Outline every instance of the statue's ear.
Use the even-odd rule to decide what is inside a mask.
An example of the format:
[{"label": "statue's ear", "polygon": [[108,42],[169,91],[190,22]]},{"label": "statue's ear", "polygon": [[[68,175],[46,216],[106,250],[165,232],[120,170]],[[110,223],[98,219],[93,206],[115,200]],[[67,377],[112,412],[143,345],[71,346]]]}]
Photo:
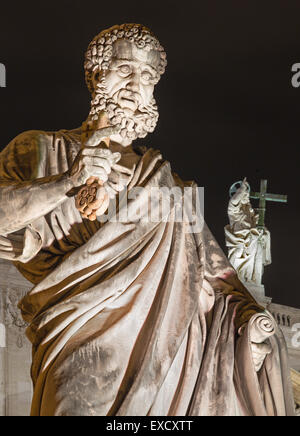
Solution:
[{"label": "statue's ear", "polygon": [[92,86],[92,91],[90,92],[94,92],[96,90],[97,84],[98,84],[100,80],[103,75],[103,71],[101,70],[96,70],[91,73],[91,78],[90,82]]},{"label": "statue's ear", "polygon": [[102,74],[102,71],[100,70],[96,70],[94,71],[86,71],[85,74],[85,80],[88,88],[91,94],[93,94],[96,88],[97,84],[101,78]]}]

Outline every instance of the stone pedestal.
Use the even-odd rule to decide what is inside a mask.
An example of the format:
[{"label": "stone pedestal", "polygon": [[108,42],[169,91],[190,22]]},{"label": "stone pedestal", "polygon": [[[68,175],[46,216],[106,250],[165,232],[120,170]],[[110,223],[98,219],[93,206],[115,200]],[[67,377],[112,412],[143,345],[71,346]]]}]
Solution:
[{"label": "stone pedestal", "polygon": [[32,284],[27,281],[16,269],[13,264],[0,259],[0,416],[28,416],[30,412],[30,407],[32,395],[32,385],[30,376],[31,354],[31,345],[25,335],[26,324],[21,317],[17,305],[20,299],[32,288]]}]

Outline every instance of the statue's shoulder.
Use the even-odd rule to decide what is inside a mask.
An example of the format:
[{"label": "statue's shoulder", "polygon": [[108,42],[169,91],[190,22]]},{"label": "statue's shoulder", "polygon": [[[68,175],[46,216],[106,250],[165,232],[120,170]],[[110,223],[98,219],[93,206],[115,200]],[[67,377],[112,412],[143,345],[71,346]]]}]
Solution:
[{"label": "statue's shoulder", "polygon": [[47,167],[47,163],[50,159],[59,158],[61,154],[67,157],[68,161],[72,161],[80,146],[80,136],[74,131],[61,130],[56,131],[32,130],[28,130],[21,133],[11,140],[8,145],[4,148],[0,154],[0,179],[5,180],[30,180],[36,178],[40,168]]},{"label": "statue's shoulder", "polygon": [[13,153],[16,157],[19,156],[29,155],[31,153],[35,153],[40,152],[40,150],[46,147],[52,143],[54,135],[58,132],[49,132],[41,130],[28,130],[19,134],[14,138],[10,142],[3,150],[2,155]]},{"label": "statue's shoulder", "polygon": [[21,133],[11,140],[8,145],[4,148],[0,154],[0,180],[15,180],[20,181],[32,179],[39,160],[40,152],[40,139],[43,134],[43,132],[35,130],[29,130]]},{"label": "statue's shoulder", "polygon": [[13,153],[14,156],[22,156],[29,159],[33,154],[37,154],[39,158],[47,160],[52,157],[53,154],[58,155],[64,154],[68,155],[68,160],[73,161],[81,146],[81,133],[79,129],[70,130],[62,129],[57,131],[31,130],[25,131],[15,137],[7,147],[7,153]]},{"label": "statue's shoulder", "polygon": [[25,146],[40,145],[49,145],[53,146],[54,141],[63,139],[67,141],[80,142],[80,129],[70,130],[62,129],[57,131],[33,130],[28,130],[23,132],[18,135],[11,141],[9,145],[13,145],[21,149],[27,148]]},{"label": "statue's shoulder", "polygon": [[33,160],[35,156],[39,153],[39,146],[42,141],[41,140],[47,136],[46,132],[38,130],[29,130],[21,133],[12,139],[0,153],[0,161],[14,161],[15,164],[19,165],[25,162]]},{"label": "statue's shoulder", "polygon": [[27,145],[38,142],[38,140],[42,137],[46,136],[47,134],[46,132],[39,130],[27,130],[17,135],[8,145],[9,146],[13,146],[21,148]]}]

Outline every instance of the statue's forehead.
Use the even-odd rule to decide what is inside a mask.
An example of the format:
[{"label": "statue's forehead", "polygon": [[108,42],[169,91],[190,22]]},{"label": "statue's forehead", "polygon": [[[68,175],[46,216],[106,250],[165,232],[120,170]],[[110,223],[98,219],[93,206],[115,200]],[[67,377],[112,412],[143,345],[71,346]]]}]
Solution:
[{"label": "statue's forehead", "polygon": [[113,46],[113,58],[118,59],[123,59],[142,62],[150,65],[154,68],[158,67],[160,60],[160,53],[156,50],[152,50],[148,51],[142,48],[138,48],[135,43],[124,39],[122,39],[115,42]]}]

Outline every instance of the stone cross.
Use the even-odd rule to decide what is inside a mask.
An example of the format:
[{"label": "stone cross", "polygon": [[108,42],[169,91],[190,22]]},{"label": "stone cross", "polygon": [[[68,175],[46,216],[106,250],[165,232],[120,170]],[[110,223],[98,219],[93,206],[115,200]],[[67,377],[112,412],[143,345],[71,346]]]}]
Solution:
[{"label": "stone cross", "polygon": [[253,199],[258,199],[259,201],[259,206],[257,210],[258,210],[259,214],[259,218],[257,227],[261,229],[265,227],[265,221],[266,201],[271,201],[287,203],[287,196],[285,195],[273,194],[267,193],[267,180],[262,179],[260,183],[260,192],[250,192],[250,198]]}]

